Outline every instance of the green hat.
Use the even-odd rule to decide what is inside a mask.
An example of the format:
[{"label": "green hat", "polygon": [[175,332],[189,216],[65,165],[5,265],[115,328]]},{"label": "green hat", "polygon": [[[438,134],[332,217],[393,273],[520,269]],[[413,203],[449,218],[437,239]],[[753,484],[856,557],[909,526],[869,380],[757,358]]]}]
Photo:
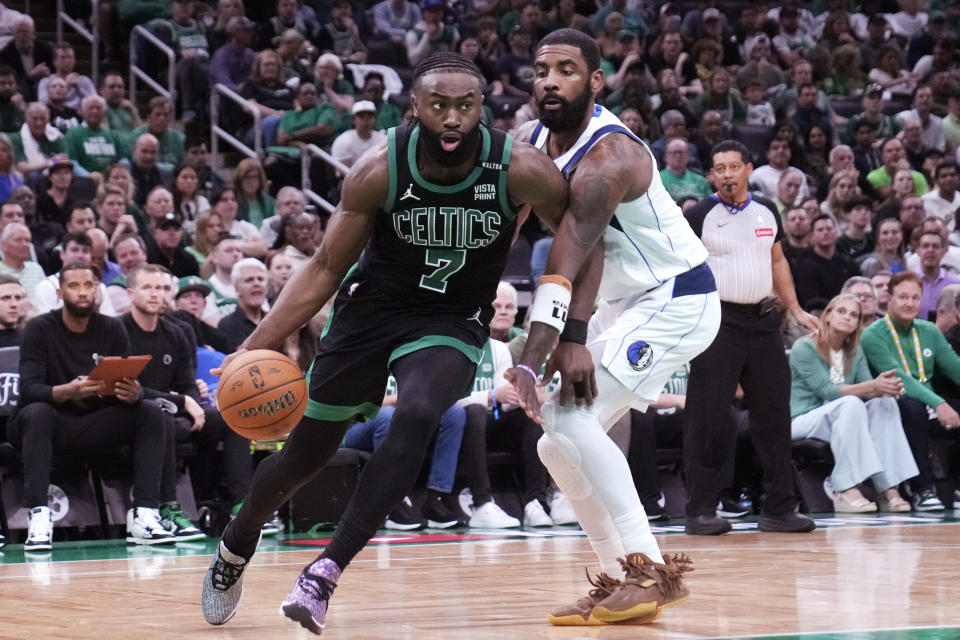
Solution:
[{"label": "green hat", "polygon": [[176,296],[177,297],[189,291],[195,291],[199,292],[204,296],[209,295],[212,290],[211,286],[203,279],[197,276],[187,276],[179,279],[178,284],[178,290]]}]

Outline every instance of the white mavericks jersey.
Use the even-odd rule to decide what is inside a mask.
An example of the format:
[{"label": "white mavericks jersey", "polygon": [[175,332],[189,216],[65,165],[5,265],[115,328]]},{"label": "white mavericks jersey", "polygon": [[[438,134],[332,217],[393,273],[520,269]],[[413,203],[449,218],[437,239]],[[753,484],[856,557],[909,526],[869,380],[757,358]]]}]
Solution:
[{"label": "white mavericks jersey", "polygon": [[[566,152],[553,160],[568,180],[580,161],[599,139],[611,133],[625,134],[640,144],[650,154],[654,169],[649,189],[636,200],[621,203],[616,209],[603,237],[605,254],[603,275],[599,291],[600,298],[609,301],[655,288],[666,281],[699,265],[706,260],[708,253],[685,219],[681,210],[662,184],[652,153],[616,116],[598,104],[591,119],[578,141]],[[540,149],[545,150],[550,131],[538,120],[528,142]]]}]

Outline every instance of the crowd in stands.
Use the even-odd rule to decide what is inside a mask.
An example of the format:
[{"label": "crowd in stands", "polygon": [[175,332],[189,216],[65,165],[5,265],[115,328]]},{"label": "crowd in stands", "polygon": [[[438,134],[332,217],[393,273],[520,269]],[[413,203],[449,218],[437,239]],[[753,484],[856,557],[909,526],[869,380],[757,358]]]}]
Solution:
[{"label": "crowd in stands", "polygon": [[[248,450],[217,422],[209,353],[228,354],[257,326],[290,277],[316,251],[326,220],[300,190],[300,159],[306,144],[318,145],[347,167],[410,116],[407,94],[413,66],[434,51],[457,51],[477,63],[487,80],[483,122],[509,131],[536,117],[534,53],[537,41],[551,30],[567,26],[589,32],[601,46],[605,85],[598,99],[651,148],[667,190],[684,210],[713,193],[711,148],[722,139],[740,139],[753,153],[752,191],[777,205],[783,229],[782,243],[802,307],[827,319],[830,329],[797,342],[790,365],[808,387],[793,389],[793,436],[832,440],[823,415],[844,415],[859,452],[875,451],[852,462],[834,445],[837,510],[904,509],[895,486],[908,479],[915,509],[933,507],[928,435],[953,435],[952,398],[960,398],[956,284],[960,284],[960,191],[960,0],[826,0],[655,2],[644,0],[454,0],[310,1],[118,0],[100,3],[103,60],[98,79],[81,74],[73,46],[39,39],[32,18],[0,5],[0,296],[17,282],[23,287],[22,312],[2,326],[10,331],[65,304],[64,282],[83,281],[83,264],[95,275],[92,303],[126,339],[100,353],[149,351],[159,325],[186,339],[191,380],[145,375],[140,385],[180,397],[170,415],[175,440],[195,440],[206,456],[221,446],[229,459],[224,479],[196,470],[197,497],[213,498],[219,483],[233,505],[241,500],[250,475]],[[568,522],[568,514],[535,454],[536,428],[512,404],[511,390],[494,376],[517,357],[521,318],[496,330],[473,392],[445,418],[435,449],[426,515],[432,523],[450,521],[449,513],[429,505],[447,500],[458,461],[469,477],[468,515],[487,527],[521,524],[503,511],[490,517],[492,496],[480,453],[500,445],[519,451],[526,523]],[[125,47],[133,26],[142,25],[174,49],[175,94],[137,105],[127,97]],[[624,423],[632,463],[649,469],[656,440],[678,442],[686,375],[679,371],[656,406]],[[209,163],[210,95],[221,84],[259,112],[259,125],[231,99],[222,98],[217,124],[249,145],[259,136],[264,156],[244,159],[231,169],[213,172]],[[163,523],[182,518],[154,464],[139,478],[135,509],[164,506]],[[305,369],[311,362],[326,314],[322,313],[282,346]],[[531,218],[520,235],[531,255],[529,283],[544,270],[550,233]],[[916,310],[896,311],[922,329],[901,334],[884,320],[903,289],[917,295]],[[314,190],[336,202],[341,173],[315,161]],[[725,505],[735,513],[748,487],[740,460],[730,470]],[[652,518],[663,514],[656,478],[637,471],[637,485]],[[383,420],[347,437],[358,446],[376,447],[389,423]],[[138,63],[155,76],[164,68],[148,43],[134,39]],[[51,402],[45,394],[22,383],[23,402]],[[918,385],[892,382],[886,371],[915,372]],[[872,503],[855,488],[871,478],[880,502]],[[896,422],[906,437],[871,437]],[[784,346],[790,348],[801,333],[787,321]],[[516,291],[504,290],[497,304],[517,306]],[[140,447],[168,436],[155,433],[138,435]],[[877,343],[894,336],[896,359]],[[419,522],[408,502],[400,520]],[[916,402],[907,420],[902,397]],[[26,448],[20,433],[5,436]],[[62,398],[85,397],[73,387]],[[32,478],[34,495],[44,476]]]}]

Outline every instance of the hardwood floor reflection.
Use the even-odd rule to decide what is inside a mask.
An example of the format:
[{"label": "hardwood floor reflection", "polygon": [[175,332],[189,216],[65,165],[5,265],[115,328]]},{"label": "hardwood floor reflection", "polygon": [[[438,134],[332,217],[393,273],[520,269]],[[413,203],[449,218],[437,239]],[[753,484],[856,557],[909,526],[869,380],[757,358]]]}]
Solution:
[{"label": "hardwood floor reflection", "polygon": [[[694,638],[792,633],[960,626],[960,528],[954,524],[821,529],[811,534],[732,533],[718,538],[661,536],[663,551],[690,553],[696,570],[687,576],[692,595],[688,602],[668,610],[652,625],[624,627],[560,628],[547,624],[546,613],[587,593],[582,566],[592,564],[592,553],[583,537],[370,547],[347,569],[334,596],[324,639],[455,639]],[[250,639],[307,637],[276,611],[300,568],[315,556],[316,550],[258,553],[246,578],[246,590],[240,611],[224,628],[205,625],[200,613],[200,584],[209,556],[173,557],[138,548],[129,559],[0,565],[0,638],[208,637]]]}]

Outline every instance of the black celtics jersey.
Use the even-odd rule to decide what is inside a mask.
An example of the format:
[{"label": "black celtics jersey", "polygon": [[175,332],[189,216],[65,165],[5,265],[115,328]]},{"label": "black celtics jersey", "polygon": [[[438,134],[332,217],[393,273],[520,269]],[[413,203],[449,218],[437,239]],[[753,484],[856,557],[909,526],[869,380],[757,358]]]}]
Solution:
[{"label": "black celtics jersey", "polygon": [[390,186],[384,205],[377,214],[371,239],[359,262],[360,273],[386,293],[412,305],[474,312],[481,308],[480,320],[486,325],[491,315],[490,307],[503,271],[516,224],[516,211],[507,194],[507,174],[513,139],[506,133],[481,126],[481,149],[474,169],[463,181],[453,185],[435,185],[423,178],[417,169],[416,154],[419,126],[401,126],[388,130]]}]

